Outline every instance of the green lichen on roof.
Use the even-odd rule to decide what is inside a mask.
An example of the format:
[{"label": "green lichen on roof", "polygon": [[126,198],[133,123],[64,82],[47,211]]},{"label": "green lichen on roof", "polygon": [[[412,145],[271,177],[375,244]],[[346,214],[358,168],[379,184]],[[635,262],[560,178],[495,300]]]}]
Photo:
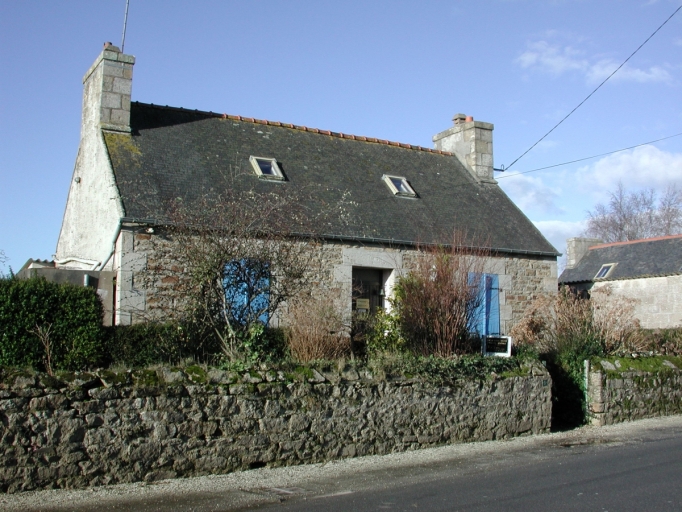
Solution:
[{"label": "green lichen on roof", "polygon": [[[318,211],[343,204],[343,213],[327,229],[324,235],[362,241],[378,240],[398,244],[448,244],[455,230],[467,233],[472,239],[483,240],[492,250],[531,253],[553,258],[557,252],[496,184],[478,183],[457,158],[451,154],[410,145],[256,120],[136,103],[131,106],[131,135],[106,133],[105,137],[126,216],[140,219],[169,219],[169,206],[179,197],[187,206],[207,193],[222,195],[228,190],[241,194],[252,192],[267,194],[294,193],[311,200],[305,206],[313,215]],[[287,179],[277,183],[257,178],[248,160],[251,155],[276,159]],[[382,180],[384,173],[405,177],[420,198],[395,197]]]}]

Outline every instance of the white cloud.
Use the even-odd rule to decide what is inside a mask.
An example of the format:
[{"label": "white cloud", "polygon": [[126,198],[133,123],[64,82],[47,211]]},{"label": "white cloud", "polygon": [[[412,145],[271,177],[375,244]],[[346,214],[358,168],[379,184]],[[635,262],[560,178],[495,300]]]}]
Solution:
[{"label": "white cloud", "polygon": [[584,221],[571,221],[549,220],[543,221],[533,221],[534,224],[555,248],[561,253],[565,253],[566,241],[569,238],[578,236],[584,231],[586,226]]},{"label": "white cloud", "polygon": [[[516,63],[522,68],[546,73],[557,76],[572,72],[582,74],[588,83],[592,84],[601,82],[619,66],[620,62],[613,59],[594,56],[588,58],[584,52],[569,45],[550,44],[546,39],[527,43],[527,49],[516,59]],[[625,65],[614,75],[613,80],[626,81],[641,83],[672,83],[673,79],[668,70],[661,66],[652,66],[647,69],[640,69]]]},{"label": "white cloud", "polygon": [[682,153],[667,152],[650,145],[641,147],[607,156],[590,165],[579,168],[575,177],[582,186],[591,191],[600,200],[609,195],[616,187],[621,181],[626,189],[652,188],[662,193],[670,185],[679,185],[682,180]]},{"label": "white cloud", "polygon": [[517,175],[509,179],[502,179],[499,181],[500,185],[513,201],[520,208],[525,211],[530,210],[538,211],[544,213],[564,213],[563,209],[557,206],[559,195],[557,192],[545,184],[540,177],[533,177],[525,175]]},{"label": "white cloud", "polygon": [[529,68],[538,69],[558,76],[566,71],[577,70],[581,71],[587,68],[589,64],[585,59],[578,58],[579,52],[568,46],[562,48],[557,45],[551,45],[545,41],[538,41],[527,44],[528,49],[517,58],[517,63],[523,68]]},{"label": "white cloud", "polygon": [[[629,81],[641,83],[656,82],[670,83],[672,80],[670,73],[665,69],[659,66],[653,66],[646,70],[634,68],[624,65],[612,78],[612,80],[623,81]],[[609,59],[602,59],[589,67],[586,76],[588,82],[596,84],[601,82],[611,74],[618,67],[619,63]]]}]

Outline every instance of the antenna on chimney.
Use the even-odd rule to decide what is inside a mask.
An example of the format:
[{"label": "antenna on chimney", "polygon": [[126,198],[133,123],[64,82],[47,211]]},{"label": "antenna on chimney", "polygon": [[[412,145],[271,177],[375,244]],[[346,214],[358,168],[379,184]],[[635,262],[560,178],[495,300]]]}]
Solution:
[{"label": "antenna on chimney", "polygon": [[122,54],[124,51],[124,47],[126,31],[127,23],[128,12],[129,4],[129,0],[126,0],[126,4],[124,20],[123,31],[122,35],[121,52]]}]

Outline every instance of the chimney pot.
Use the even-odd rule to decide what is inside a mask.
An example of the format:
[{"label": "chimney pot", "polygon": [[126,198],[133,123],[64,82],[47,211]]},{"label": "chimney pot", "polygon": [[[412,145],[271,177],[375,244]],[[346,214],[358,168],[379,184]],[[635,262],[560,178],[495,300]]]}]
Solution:
[{"label": "chimney pot", "polygon": [[462,123],[465,122],[465,121],[467,117],[465,114],[459,113],[453,117],[454,124],[457,125]]},{"label": "chimney pot", "polygon": [[466,116],[465,121],[466,122],[473,122],[474,120],[475,119],[471,116]]}]

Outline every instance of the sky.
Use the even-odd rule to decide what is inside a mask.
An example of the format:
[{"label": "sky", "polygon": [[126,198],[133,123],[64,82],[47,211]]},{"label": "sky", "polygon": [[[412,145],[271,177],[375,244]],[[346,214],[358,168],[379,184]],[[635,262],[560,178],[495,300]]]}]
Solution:
[{"label": "sky", "polygon": [[[590,93],[679,7],[682,0],[411,0],[195,0],[130,0],[124,52],[135,56],[132,100],[265,119],[431,147],[433,135],[452,126],[452,115],[460,112],[494,125],[494,160],[497,168],[511,164]],[[17,270],[30,258],[53,259],[79,142],[83,76],[108,40],[120,47],[126,0],[0,0],[0,247],[7,259],[0,271]],[[566,238],[583,233],[587,212],[607,200],[620,181],[628,192],[651,187],[660,194],[670,185],[682,184],[682,135],[596,159],[525,174],[514,174],[646,143],[682,132],[682,14],[681,10],[612,78],[560,126],[505,173],[495,173],[501,187],[562,254]]]}]

